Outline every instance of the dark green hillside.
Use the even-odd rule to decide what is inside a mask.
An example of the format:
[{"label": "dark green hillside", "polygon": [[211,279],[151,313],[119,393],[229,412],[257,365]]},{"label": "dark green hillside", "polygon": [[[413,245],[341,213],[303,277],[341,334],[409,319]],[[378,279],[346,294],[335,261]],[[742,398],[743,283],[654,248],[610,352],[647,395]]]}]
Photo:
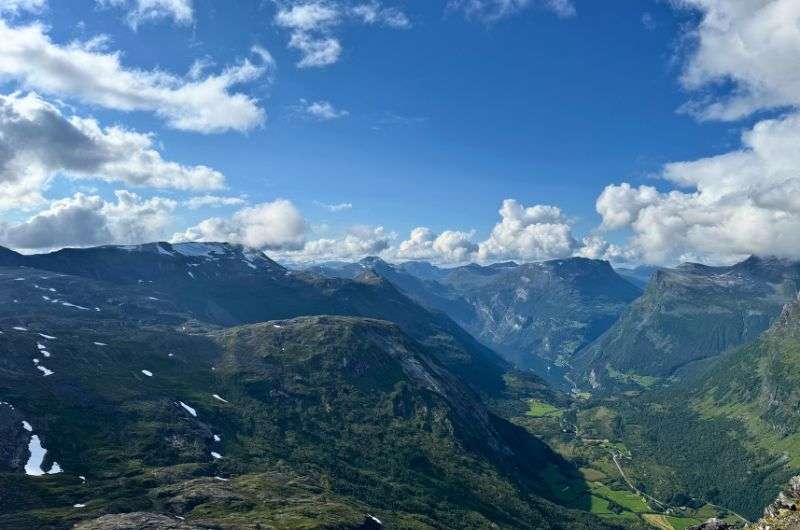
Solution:
[{"label": "dark green hillside", "polygon": [[694,264],[686,264],[675,269],[662,269],[656,272],[644,295],[629,307],[614,326],[579,355],[579,363],[587,380],[595,386],[620,381],[627,376],[646,376],[667,377],[697,361],[715,356],[730,348],[755,340],[776,318],[785,304],[793,299],[800,285],[800,264],[778,259],[753,258],[729,267],[710,267]]},{"label": "dark green hillside", "polygon": [[[388,322],[348,317],[310,317],[223,329],[178,323],[190,317],[163,300],[151,300],[146,286],[125,287],[27,269],[4,269],[0,278],[0,459],[0,528],[67,528],[80,521],[83,529],[142,523],[209,528],[376,529],[369,514],[385,522],[387,528],[599,528],[605,526],[587,514],[566,510],[544,499],[550,494],[538,474],[546,467],[570,472],[570,467],[534,437],[489,413],[476,394],[440,362],[434,348],[421,344]],[[28,477],[23,470],[31,455],[26,446],[35,434],[47,452],[38,468],[52,472],[56,462],[62,472]],[[37,366],[53,371],[46,376]]]},{"label": "dark green hillside", "polygon": [[787,306],[771,328],[753,343],[735,348],[721,355],[705,366],[684,374],[683,380],[670,386],[646,393],[637,399],[617,400],[609,404],[616,412],[618,420],[617,438],[631,450],[638,478],[660,498],[685,495],[712,501],[754,518],[776,494],[788,477],[800,469],[800,332],[800,301]]},{"label": "dark green hillside", "polygon": [[22,257],[13,253],[15,264],[19,256],[30,267],[109,282],[116,286],[135,287],[199,321],[226,326],[311,315],[328,314],[360,316],[388,320],[396,323],[414,338],[434,347],[440,360],[482,392],[495,395],[504,388],[503,375],[510,366],[493,352],[477,341],[444,314],[426,310],[378,276],[368,274],[355,280],[328,278],[289,271],[260,253],[235,245],[211,243],[190,243],[184,244],[152,243],[133,247],[104,247],[81,249],[65,249],[54,253]]}]

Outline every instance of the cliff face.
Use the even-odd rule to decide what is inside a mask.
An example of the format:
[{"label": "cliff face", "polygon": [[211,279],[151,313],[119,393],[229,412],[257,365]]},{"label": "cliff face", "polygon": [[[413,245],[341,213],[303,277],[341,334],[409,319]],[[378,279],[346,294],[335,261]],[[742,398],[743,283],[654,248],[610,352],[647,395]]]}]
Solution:
[{"label": "cliff face", "polygon": [[763,517],[758,521],[747,527],[748,530],[800,530],[800,476],[796,476],[791,479],[789,487],[783,492],[781,492],[775,501],[765,509]]},{"label": "cliff face", "polygon": [[[790,481],[788,488],[781,492],[773,503],[765,508],[763,517],[757,521],[746,526],[742,530],[800,530],[800,476],[795,476]],[[688,528],[687,530],[732,530],[734,527],[723,521],[716,519],[711,519],[703,524]]]}]

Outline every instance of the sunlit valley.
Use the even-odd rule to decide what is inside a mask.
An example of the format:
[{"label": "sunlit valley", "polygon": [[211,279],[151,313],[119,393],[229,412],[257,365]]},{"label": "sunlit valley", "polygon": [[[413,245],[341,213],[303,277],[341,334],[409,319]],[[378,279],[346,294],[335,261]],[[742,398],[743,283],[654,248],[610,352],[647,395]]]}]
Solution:
[{"label": "sunlit valley", "polygon": [[0,0],[0,529],[561,530],[800,530],[800,72],[800,4],[794,0],[619,0],[241,0]]}]

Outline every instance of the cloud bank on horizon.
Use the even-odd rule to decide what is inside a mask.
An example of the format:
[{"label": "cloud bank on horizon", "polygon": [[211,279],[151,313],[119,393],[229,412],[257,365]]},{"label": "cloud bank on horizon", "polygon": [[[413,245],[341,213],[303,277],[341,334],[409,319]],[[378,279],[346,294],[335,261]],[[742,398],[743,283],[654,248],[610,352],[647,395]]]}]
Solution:
[{"label": "cloud bank on horizon", "polygon": [[[405,236],[385,224],[341,223],[334,233],[296,203],[290,190],[275,189],[270,200],[251,200],[251,188],[232,186],[230,175],[203,163],[193,164],[171,160],[160,137],[178,135],[219,135],[230,144],[272,124],[267,121],[270,89],[279,85],[277,57],[258,41],[241,48],[235,61],[220,67],[212,57],[198,55],[184,74],[154,61],[150,68],[129,61],[129,54],[105,33],[68,38],[38,19],[51,8],[45,0],[0,0],[0,151],[0,244],[25,251],[103,244],[128,244],[160,239],[175,241],[229,241],[262,249],[281,260],[319,261],[379,255],[391,260],[427,260],[441,264],[512,260],[531,261],[580,256],[626,263],[670,264],[680,261],[730,262],[751,254],[800,257],[800,72],[786,66],[800,62],[800,4],[792,0],[674,0],[672,10],[693,15],[693,24],[682,25],[679,82],[687,97],[676,111],[701,122],[727,122],[743,128],[736,146],[714,156],[664,163],[652,183],[606,182],[594,205],[600,220],[579,236],[575,219],[558,206],[510,197],[499,204],[495,226],[431,229],[422,210]],[[358,47],[352,35],[413,31],[420,24],[444,23],[455,15],[501,30],[504,22],[537,11],[563,21],[581,16],[579,3],[568,0],[442,0],[440,21],[418,20],[400,4],[374,0],[275,0],[263,10],[263,25],[280,37],[289,68],[321,73],[343,61],[349,47]],[[136,36],[156,26],[192,27],[198,9],[191,0],[95,0],[96,11],[115,18]],[[303,90],[294,97],[290,114],[322,127],[359,118],[327,98]],[[330,217],[359,215],[358,201],[313,201]],[[94,184],[112,187],[104,193],[90,187]]]}]

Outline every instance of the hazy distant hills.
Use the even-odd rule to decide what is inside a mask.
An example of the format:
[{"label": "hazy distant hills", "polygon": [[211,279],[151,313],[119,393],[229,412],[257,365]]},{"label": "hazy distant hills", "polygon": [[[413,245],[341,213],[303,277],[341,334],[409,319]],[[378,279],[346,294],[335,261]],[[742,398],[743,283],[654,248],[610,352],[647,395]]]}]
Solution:
[{"label": "hazy distant hills", "polygon": [[643,289],[648,285],[653,276],[661,267],[643,265],[631,268],[627,267],[616,267],[615,270],[619,275],[633,284]]},{"label": "hazy distant hills", "polygon": [[313,268],[316,272],[333,276],[355,277],[366,269],[375,272],[424,305],[444,312],[485,344],[499,352],[520,367],[531,367],[541,363],[541,358],[564,366],[569,364],[573,355],[609,328],[628,304],[640,295],[640,290],[617,274],[607,262],[582,258],[574,258],[519,265],[511,262],[482,266],[475,264],[443,270],[427,263],[411,262],[393,265],[376,258],[369,258],[355,264],[328,264]]},{"label": "hazy distant hills", "polygon": [[673,269],[660,269],[654,275],[643,296],[634,302],[608,331],[580,354],[579,364],[583,367],[594,385],[599,384],[604,380],[625,378],[625,374],[667,377],[693,362],[715,356],[732,347],[755,340],[777,317],[785,304],[793,300],[800,285],[800,263],[780,259],[754,257],[735,265],[724,267],[712,267],[696,264],[685,264]]}]

